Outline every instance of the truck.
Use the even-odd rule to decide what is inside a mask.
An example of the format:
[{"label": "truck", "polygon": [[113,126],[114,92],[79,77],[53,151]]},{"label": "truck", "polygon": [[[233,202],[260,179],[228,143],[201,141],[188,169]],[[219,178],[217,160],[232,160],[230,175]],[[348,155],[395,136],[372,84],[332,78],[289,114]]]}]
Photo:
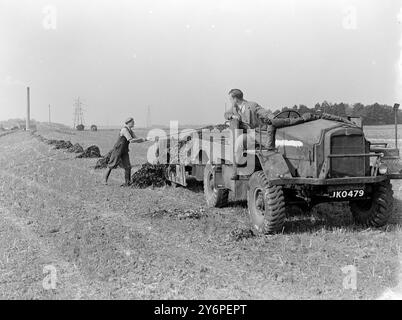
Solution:
[{"label": "truck", "polygon": [[[249,217],[252,229],[257,233],[269,234],[282,232],[288,208],[296,206],[306,213],[316,204],[327,202],[347,202],[356,223],[370,227],[380,227],[385,225],[391,216],[393,205],[392,179],[402,179],[397,136],[397,115],[399,104],[395,104],[395,146],[391,147],[386,143],[369,141],[366,137],[359,119],[345,119],[334,117],[316,117],[311,121],[303,121],[276,129],[274,134],[275,148],[267,148],[263,141],[267,138],[267,131],[261,126],[253,131],[251,137],[241,127],[241,123],[235,119],[228,121],[224,130],[211,130],[209,135],[198,132],[158,140],[157,156],[158,161],[167,163],[167,178],[172,184],[186,186],[188,179],[195,179],[203,182],[204,194],[207,205],[211,207],[223,207],[227,205],[230,193],[233,201],[247,201]],[[294,118],[299,120],[302,116],[295,110],[280,112],[274,119]],[[213,154],[212,150],[219,150],[218,155]]]}]

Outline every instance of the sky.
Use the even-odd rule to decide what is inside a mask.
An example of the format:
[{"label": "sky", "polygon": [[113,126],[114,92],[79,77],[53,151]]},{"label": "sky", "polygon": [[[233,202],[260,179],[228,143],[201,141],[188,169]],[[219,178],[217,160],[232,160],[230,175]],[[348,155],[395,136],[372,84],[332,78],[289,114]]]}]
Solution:
[{"label": "sky", "polygon": [[247,100],[258,102],[263,107],[273,110],[297,104],[312,106],[317,102],[378,103],[392,104],[402,99],[402,0],[130,0],[0,0],[0,120],[26,117],[26,86],[31,89],[31,117],[39,121],[48,121],[48,105],[51,105],[51,121],[73,125],[73,101],[79,97],[83,103],[85,125],[120,125],[128,116],[133,116],[139,126],[145,125],[149,105],[152,124],[168,124],[170,119],[185,124],[222,123],[225,104],[229,105],[227,93],[232,88],[241,88]]}]

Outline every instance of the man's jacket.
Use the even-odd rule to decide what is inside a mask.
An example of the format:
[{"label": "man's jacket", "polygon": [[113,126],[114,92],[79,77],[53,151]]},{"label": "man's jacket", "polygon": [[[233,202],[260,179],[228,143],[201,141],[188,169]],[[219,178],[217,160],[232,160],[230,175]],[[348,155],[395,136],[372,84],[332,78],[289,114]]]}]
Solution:
[{"label": "man's jacket", "polygon": [[229,120],[232,116],[236,115],[240,117],[240,121],[248,125],[252,129],[258,128],[260,124],[262,125],[270,122],[273,117],[272,113],[268,110],[262,107],[255,102],[244,101],[244,102],[238,111],[234,108],[233,108],[225,113],[225,119]]}]

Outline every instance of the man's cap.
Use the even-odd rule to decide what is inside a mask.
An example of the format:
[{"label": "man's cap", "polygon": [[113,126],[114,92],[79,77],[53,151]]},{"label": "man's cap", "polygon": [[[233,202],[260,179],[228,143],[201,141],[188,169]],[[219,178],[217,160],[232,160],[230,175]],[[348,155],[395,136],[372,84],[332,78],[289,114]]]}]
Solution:
[{"label": "man's cap", "polygon": [[130,117],[126,119],[125,124],[127,124],[135,120],[131,117]]}]

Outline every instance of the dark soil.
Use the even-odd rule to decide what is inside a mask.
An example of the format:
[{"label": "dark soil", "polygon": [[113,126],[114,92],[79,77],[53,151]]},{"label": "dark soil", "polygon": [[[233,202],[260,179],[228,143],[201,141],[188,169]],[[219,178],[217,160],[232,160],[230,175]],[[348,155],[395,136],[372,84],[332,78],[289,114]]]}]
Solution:
[{"label": "dark soil", "polygon": [[192,209],[187,209],[185,210],[176,208],[174,209],[158,209],[151,212],[151,217],[156,218],[166,217],[177,218],[181,220],[184,219],[199,219],[206,215],[205,209],[201,207],[202,208]]},{"label": "dark soil", "polygon": [[60,140],[58,141],[54,144],[54,146],[55,144],[54,149],[69,149],[73,147],[73,144],[69,141]]},{"label": "dark soil", "polygon": [[250,229],[242,228],[235,228],[235,229],[231,231],[230,236],[232,240],[238,241],[251,238],[255,236],[254,232]]},{"label": "dark soil", "polygon": [[83,147],[78,143],[75,144],[67,150],[69,151],[67,152],[76,153],[83,153],[84,151]]}]

